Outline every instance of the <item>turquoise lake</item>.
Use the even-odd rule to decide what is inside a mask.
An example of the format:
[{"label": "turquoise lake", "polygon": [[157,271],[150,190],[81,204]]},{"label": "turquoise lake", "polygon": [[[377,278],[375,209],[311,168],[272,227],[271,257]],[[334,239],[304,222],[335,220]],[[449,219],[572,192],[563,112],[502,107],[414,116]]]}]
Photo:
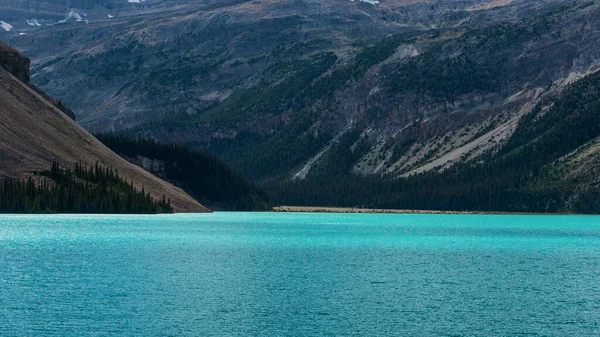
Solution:
[{"label": "turquoise lake", "polygon": [[440,215],[251,213],[224,213],[141,216],[72,215],[0,216],[0,336],[596,336],[600,335],[600,216]]}]

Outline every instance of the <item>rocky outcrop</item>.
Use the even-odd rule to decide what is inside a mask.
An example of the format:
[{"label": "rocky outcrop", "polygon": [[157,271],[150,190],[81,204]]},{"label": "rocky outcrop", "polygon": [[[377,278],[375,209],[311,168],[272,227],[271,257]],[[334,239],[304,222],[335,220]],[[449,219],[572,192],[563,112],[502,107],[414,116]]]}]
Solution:
[{"label": "rocky outcrop", "polygon": [[0,42],[0,66],[12,74],[17,78],[24,83],[29,83],[30,77],[30,60],[14,49],[13,49],[1,41]]},{"label": "rocky outcrop", "polygon": [[0,41],[0,66],[9,72],[22,82],[30,86],[34,91],[56,107],[72,119],[75,120],[75,115],[73,111],[67,107],[61,102],[48,95],[40,89],[30,83],[29,84],[30,76],[30,60],[15,50]]}]

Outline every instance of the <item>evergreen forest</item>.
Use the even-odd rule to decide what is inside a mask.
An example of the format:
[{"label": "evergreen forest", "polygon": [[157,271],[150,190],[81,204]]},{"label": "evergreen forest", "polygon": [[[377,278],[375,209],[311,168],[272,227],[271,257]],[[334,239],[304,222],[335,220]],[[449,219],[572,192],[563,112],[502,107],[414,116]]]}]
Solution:
[{"label": "evergreen forest", "polygon": [[118,171],[96,164],[90,167],[80,163],[76,164],[73,170],[63,168],[55,161],[49,170],[42,172],[37,172],[25,179],[17,179],[5,178],[0,183],[0,213],[90,213],[94,214],[105,213],[117,214],[122,213],[150,214],[159,213],[173,213],[169,200],[164,197],[160,200],[155,200],[143,189],[139,190],[119,176]]},{"label": "evergreen forest", "polygon": [[132,162],[141,166],[144,159],[153,163],[145,168],[151,173],[181,188],[201,203],[214,210],[249,211],[262,211],[270,209],[270,202],[266,193],[243,177],[232,170],[218,158],[201,150],[191,149],[184,145],[159,143],[152,139],[131,139],[119,134],[99,134],[95,136],[112,150]]}]

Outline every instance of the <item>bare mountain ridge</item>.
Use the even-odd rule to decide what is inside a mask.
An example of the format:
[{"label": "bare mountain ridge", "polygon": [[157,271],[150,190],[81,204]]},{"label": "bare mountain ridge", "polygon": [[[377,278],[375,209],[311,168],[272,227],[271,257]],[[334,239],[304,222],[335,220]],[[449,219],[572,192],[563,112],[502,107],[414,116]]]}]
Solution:
[{"label": "bare mountain ridge", "polygon": [[[117,169],[122,177],[139,189],[143,188],[157,199],[164,195],[170,199],[174,209],[179,212],[202,212],[209,211],[180,189],[153,176],[142,169],[125,161],[107,148],[41,95],[4,68],[24,70],[29,60],[0,43],[0,59],[5,59],[8,54],[12,60],[8,63],[4,62],[0,70],[0,158],[0,176],[23,178],[35,171],[45,171],[56,161],[67,166],[80,162],[92,165],[97,162],[105,166]],[[18,70],[17,75],[22,74]]]}]

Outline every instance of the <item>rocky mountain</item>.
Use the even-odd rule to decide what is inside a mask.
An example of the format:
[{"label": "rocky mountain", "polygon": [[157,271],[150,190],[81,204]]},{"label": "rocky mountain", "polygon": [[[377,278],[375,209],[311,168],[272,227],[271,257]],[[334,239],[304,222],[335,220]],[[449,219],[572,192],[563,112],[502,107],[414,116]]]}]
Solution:
[{"label": "rocky mountain", "polygon": [[120,176],[139,190],[143,188],[157,200],[164,196],[170,199],[175,212],[202,212],[209,211],[180,189],[160,179],[119,157],[77,124],[54,103],[29,85],[27,81],[29,70],[29,60],[6,45],[0,42],[0,159],[0,176],[12,178],[27,178],[34,172],[44,172],[56,162],[68,168],[78,163],[84,163],[91,166],[98,164],[118,170]]},{"label": "rocky mountain", "polygon": [[598,69],[600,34],[598,1],[532,0],[396,1],[288,0],[284,1],[158,2],[152,8],[86,23],[69,22],[36,28],[23,35],[19,32],[6,33],[11,44],[33,59],[32,81],[73,108],[81,124],[94,131],[118,130],[171,142],[181,142],[213,152],[253,179],[265,181],[298,180],[351,173],[360,176],[408,176],[423,172],[440,171],[461,163],[477,161],[482,154],[495,151],[511,137],[520,119],[545,98],[562,92],[566,85]]},{"label": "rocky mountain", "polygon": [[600,72],[594,72],[566,86],[561,92],[547,95],[529,112],[522,116],[515,130],[505,143],[493,151],[488,151],[480,155],[474,161],[456,164],[440,172],[425,172],[400,179],[389,176],[382,177],[335,174],[317,176],[312,179],[289,181],[271,185],[272,195],[285,204],[300,205],[357,206],[414,209],[429,209],[475,211],[593,213],[600,214],[600,182],[598,178],[600,141]]}]

